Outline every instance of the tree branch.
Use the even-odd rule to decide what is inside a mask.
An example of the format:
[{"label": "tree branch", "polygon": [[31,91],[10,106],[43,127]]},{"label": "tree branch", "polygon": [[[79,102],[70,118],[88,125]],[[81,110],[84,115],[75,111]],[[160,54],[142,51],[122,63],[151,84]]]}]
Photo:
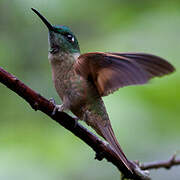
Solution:
[{"label": "tree branch", "polygon": [[139,165],[142,170],[156,169],[163,168],[169,169],[174,166],[180,165],[180,159],[176,159],[176,154],[175,154],[171,156],[169,160],[159,161],[150,162],[141,164]]},{"label": "tree branch", "polygon": [[96,152],[96,156],[95,159],[100,160],[104,158],[118,168],[121,173],[122,173],[124,178],[127,178],[137,180],[150,180],[149,175],[145,170],[148,169],[163,167],[170,168],[171,166],[180,164],[180,160],[175,160],[175,158],[171,159],[172,160],[162,162],[148,163],[140,165],[132,161],[128,161],[131,163],[132,171],[132,172],[128,170],[124,164],[113,150],[108,144],[101,140],[95,135],[89,131],[80,124],[75,121],[72,117],[67,114],[63,112],[59,112],[57,111],[52,117],[52,113],[55,107],[53,103],[48,100],[30,88],[11,74],[6,71],[0,67],[0,82],[2,83],[21,97],[29,103],[33,109],[38,110],[46,114],[58,123],[78,137],[88,145]]}]

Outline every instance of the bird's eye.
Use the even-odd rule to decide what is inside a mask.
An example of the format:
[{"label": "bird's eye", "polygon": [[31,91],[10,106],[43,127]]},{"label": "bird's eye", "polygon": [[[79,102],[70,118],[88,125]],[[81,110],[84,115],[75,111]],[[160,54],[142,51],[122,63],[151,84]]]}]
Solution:
[{"label": "bird's eye", "polygon": [[66,39],[70,42],[74,42],[74,40],[75,40],[73,35],[69,34],[65,34]]}]

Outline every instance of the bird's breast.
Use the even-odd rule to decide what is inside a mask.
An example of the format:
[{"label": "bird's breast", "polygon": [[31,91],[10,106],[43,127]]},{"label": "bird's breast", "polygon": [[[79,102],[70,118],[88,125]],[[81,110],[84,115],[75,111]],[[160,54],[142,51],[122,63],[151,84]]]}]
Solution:
[{"label": "bird's breast", "polygon": [[51,62],[52,70],[52,76],[53,80],[56,90],[62,101],[65,99],[70,105],[70,110],[77,116],[81,119],[85,116],[84,115],[85,113],[87,118],[89,122],[89,123],[93,120],[97,118],[97,116],[107,120],[107,117],[103,118],[104,116],[107,116],[107,114],[102,100],[95,85],[90,81],[84,78],[76,73],[73,68],[73,64],[68,61],[62,60],[56,60],[54,59],[49,62]]},{"label": "bird's breast", "polygon": [[[65,99],[69,101],[72,108],[73,107],[79,107],[85,100],[87,86],[86,82],[81,76],[77,75],[73,69],[73,66],[69,67],[69,65],[64,63],[65,64],[61,63],[54,65],[53,63],[52,68],[52,76],[53,80],[56,90],[62,101]],[[56,67],[53,67],[54,66]]]}]

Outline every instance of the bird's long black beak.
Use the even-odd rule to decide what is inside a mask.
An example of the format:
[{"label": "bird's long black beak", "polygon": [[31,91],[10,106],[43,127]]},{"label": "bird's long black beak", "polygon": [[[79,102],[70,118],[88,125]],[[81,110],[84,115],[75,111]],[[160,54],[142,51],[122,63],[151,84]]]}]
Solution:
[{"label": "bird's long black beak", "polygon": [[36,9],[32,8],[31,7],[32,11],[34,11],[44,23],[50,31],[54,31],[54,28],[53,27],[44,16],[41,15]]}]

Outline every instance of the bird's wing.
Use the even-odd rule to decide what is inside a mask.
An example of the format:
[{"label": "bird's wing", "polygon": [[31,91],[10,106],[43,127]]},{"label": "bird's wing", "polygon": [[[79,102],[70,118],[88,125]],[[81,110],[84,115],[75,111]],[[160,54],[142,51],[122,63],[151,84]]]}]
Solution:
[{"label": "bird's wing", "polygon": [[153,77],[162,76],[170,73],[174,71],[174,67],[169,63],[165,60],[159,57],[153,55],[140,53],[112,53],[95,52],[91,53],[88,53],[80,55],[74,65],[74,68],[77,74],[78,74],[89,80],[92,80],[95,84],[101,96],[105,96],[113,92],[119,88],[124,86],[142,84],[148,83],[146,82]]}]

